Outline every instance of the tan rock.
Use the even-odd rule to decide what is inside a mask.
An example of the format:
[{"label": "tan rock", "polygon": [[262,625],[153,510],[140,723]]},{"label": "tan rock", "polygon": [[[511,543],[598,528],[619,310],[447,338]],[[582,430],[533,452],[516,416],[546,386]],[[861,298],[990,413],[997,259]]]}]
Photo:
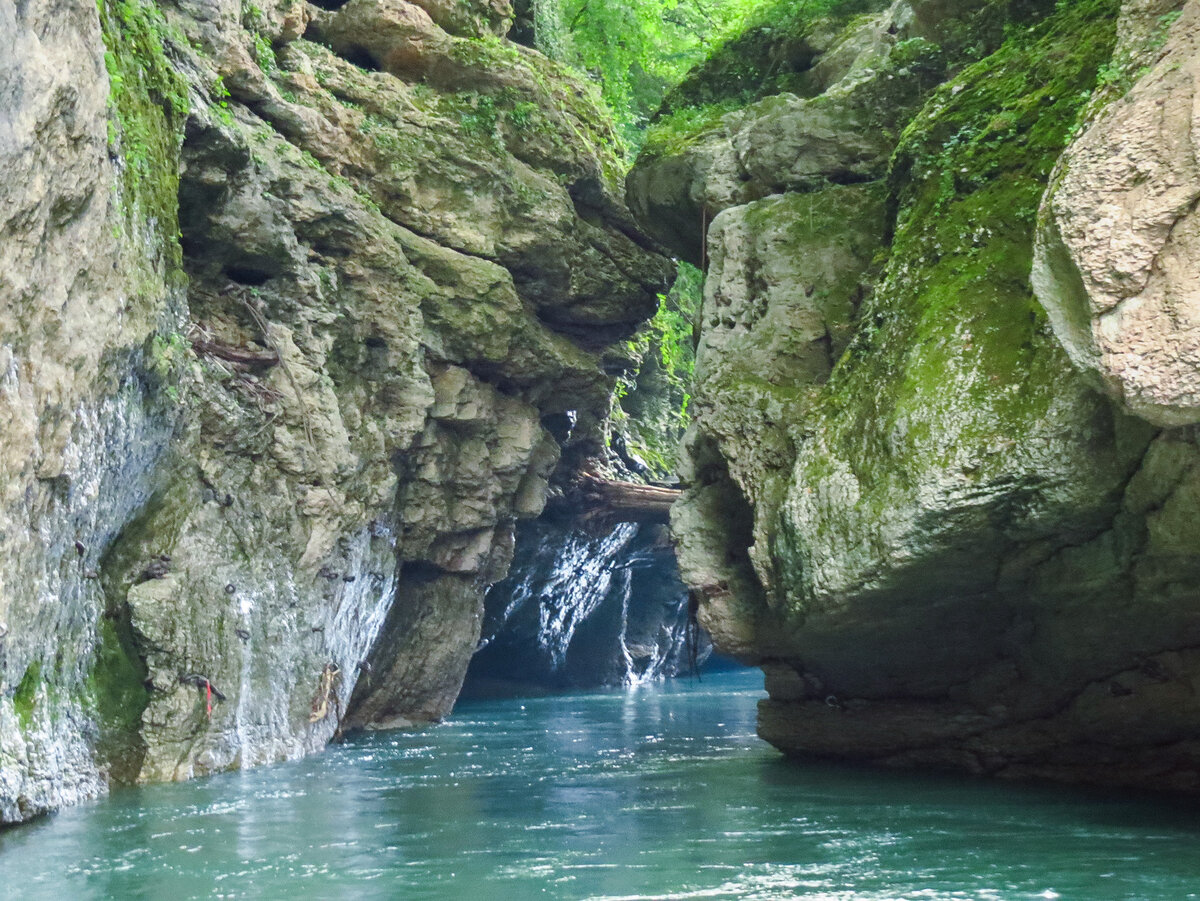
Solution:
[{"label": "tan rock", "polygon": [[1200,248],[1200,2],[1188,2],[1167,31],[1166,20],[1158,19],[1158,41],[1150,27],[1149,69],[1124,96],[1105,107],[1063,155],[1043,204],[1032,282],[1060,340],[1076,365],[1093,375],[1127,410],[1160,426],[1200,422],[1200,283],[1195,266]]}]

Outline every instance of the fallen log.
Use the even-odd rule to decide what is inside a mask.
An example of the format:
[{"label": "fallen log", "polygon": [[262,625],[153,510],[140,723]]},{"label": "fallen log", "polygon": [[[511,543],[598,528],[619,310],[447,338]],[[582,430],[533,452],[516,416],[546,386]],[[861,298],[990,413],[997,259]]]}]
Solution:
[{"label": "fallen log", "polygon": [[578,500],[589,513],[603,515],[619,522],[649,522],[668,523],[670,506],[682,494],[679,489],[602,478],[586,473],[581,475],[577,483]]}]

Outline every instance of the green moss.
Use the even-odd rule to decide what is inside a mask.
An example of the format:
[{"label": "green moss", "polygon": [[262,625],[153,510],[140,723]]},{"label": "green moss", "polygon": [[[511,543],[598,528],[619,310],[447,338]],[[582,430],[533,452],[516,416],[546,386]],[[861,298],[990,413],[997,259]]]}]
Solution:
[{"label": "green moss", "polygon": [[[887,58],[880,63],[878,76],[863,83],[849,96],[839,94],[810,97],[809,102],[819,107],[826,106],[841,116],[851,115],[893,140],[897,140],[899,130],[917,110],[926,94],[944,79],[946,70],[953,57],[936,44],[921,38],[914,38],[897,43]],[[788,87],[773,78],[765,78],[754,91],[736,91],[708,102],[673,107],[659,115],[649,127],[640,157],[643,161],[683,153],[689,146],[720,126],[725,115],[754,101],[748,115],[767,115],[775,104],[786,103],[772,96],[787,90],[804,96],[813,93],[798,83]],[[841,37],[847,37],[856,26],[852,20]]]},{"label": "green moss", "polygon": [[970,381],[977,400],[1009,424],[1044,411],[1029,391],[1003,392],[996,385],[1028,381],[1045,318],[1028,285],[1035,215],[1050,172],[1114,42],[1116,3],[1111,0],[1072,3],[1031,31],[1016,33],[1001,49],[943,86],[906,130],[893,160],[891,182],[898,213],[895,239],[886,278],[847,358],[835,373],[834,392],[857,391],[859,379],[876,380],[882,368],[899,389],[890,397],[896,409],[873,411],[887,422],[936,396],[948,370],[972,369],[980,376]]},{"label": "green moss", "polygon": [[684,106],[656,118],[648,129],[638,159],[646,160],[677,155],[682,153],[705,134],[719,127],[724,116],[742,105],[737,100],[728,99],[700,106]]},{"label": "green moss", "polygon": [[815,32],[845,28],[859,15],[884,9],[888,4],[880,0],[777,0],[763,6],[740,33],[716,47],[706,60],[665,97],[659,112],[660,118],[687,108],[701,109],[717,104],[733,107],[744,106],[761,98],[786,91],[804,93],[801,79],[819,53],[809,41]]},{"label": "green moss", "polygon": [[40,660],[32,663],[28,666],[12,697],[14,709],[23,730],[28,731],[32,725],[33,715],[38,691],[42,683],[42,665]]},{"label": "green moss", "polygon": [[166,270],[180,268],[181,255],[178,243],[178,157],[183,125],[188,109],[186,86],[167,58],[164,49],[174,38],[159,9],[147,0],[97,0],[105,48],[105,62],[110,81],[110,150],[123,161],[123,189],[126,225],[131,234],[140,235],[146,222],[152,223],[159,237]]},{"label": "green moss", "polygon": [[86,688],[89,701],[96,712],[100,727],[98,750],[115,780],[130,783],[136,776],[145,749],[140,737],[141,717],[149,701],[149,693],[145,686],[148,673],[145,665],[137,653],[128,615],[112,614],[101,619],[93,665],[87,679]]},{"label": "green moss", "polygon": [[[455,81],[465,84],[479,84],[474,93],[493,97],[491,110],[515,109],[521,102],[558,115],[552,127],[558,132],[565,126],[571,134],[562,134],[565,139],[590,150],[600,162],[603,173],[616,187],[627,168],[627,148],[618,134],[594,84],[584,76],[542,56],[519,50],[516,45],[489,34],[481,37],[456,39],[450,47],[450,58],[472,71]],[[515,76],[498,85],[486,73],[509,71]],[[482,117],[477,124],[485,134],[489,111],[476,108],[475,115]],[[526,105],[523,115],[530,120],[532,108]]]},{"label": "green moss", "polygon": [[816,551],[803,547],[801,531],[821,542],[859,542],[910,498],[915,486],[931,484],[970,460],[972,477],[1008,479],[1022,470],[1020,445],[1037,442],[1032,460],[1052,443],[1062,451],[1064,466],[1093,466],[1097,474],[1116,464],[1091,459],[1087,436],[1064,424],[1055,404],[1067,394],[1077,398],[1072,416],[1103,418],[1103,402],[1092,397],[1050,332],[1029,284],[1036,213],[1050,173],[1097,81],[1097,72],[1113,53],[1117,0],[1075,0],[1031,27],[1010,28],[1002,46],[938,89],[906,129],[893,158],[889,181],[896,228],[883,279],[863,307],[854,336],[835,368],[808,426],[814,446],[803,457],[802,485],[821,485],[841,466],[849,467],[862,494],[854,512],[829,512],[829,521],[799,531],[782,516],[773,548],[788,584],[805,585],[804,560]]}]

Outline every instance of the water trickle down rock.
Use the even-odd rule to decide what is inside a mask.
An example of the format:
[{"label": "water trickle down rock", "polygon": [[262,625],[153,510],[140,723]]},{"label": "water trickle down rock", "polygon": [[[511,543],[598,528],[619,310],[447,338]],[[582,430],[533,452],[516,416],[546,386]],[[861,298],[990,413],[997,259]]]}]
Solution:
[{"label": "water trickle down rock", "polygon": [[[522,686],[581,687],[634,684],[689,672],[688,592],[678,578],[672,552],[659,525],[623,523],[602,534],[549,515],[519,528],[516,554],[510,575],[489,590],[481,641],[468,673],[467,692],[494,690],[497,685]],[[700,634],[696,650],[699,664],[711,653],[707,636]]]},{"label": "water trickle down rock", "polygon": [[[182,294],[169,275],[177,265],[174,216],[157,208],[136,173],[115,165],[109,156],[105,48],[94,4],[0,3],[0,74],[5,112],[0,131],[0,167],[7,174],[0,188],[0,582],[0,620],[7,626],[0,642],[0,823],[21,820],[104,792],[106,764],[96,752],[110,686],[98,676],[113,650],[104,614],[107,608],[98,574],[106,548],[155,487],[154,467],[166,449],[178,412],[153,390],[155,363],[169,363],[157,351],[182,318]],[[162,186],[170,194],[177,179],[170,112],[159,110],[139,132],[143,154],[163,152]],[[147,80],[163,72],[146,60]]]}]

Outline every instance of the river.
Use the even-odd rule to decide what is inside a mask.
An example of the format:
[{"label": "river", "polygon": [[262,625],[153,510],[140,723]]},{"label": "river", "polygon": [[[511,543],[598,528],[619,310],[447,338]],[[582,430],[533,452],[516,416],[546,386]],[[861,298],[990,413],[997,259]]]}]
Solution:
[{"label": "river", "polygon": [[1200,897],[1200,809],[1127,796],[787,762],[754,736],[753,721],[762,676],[755,671],[736,671],[630,689],[462,703],[448,722],[421,732],[366,735],[313,758],[199,781],[118,791],[111,798],[0,834],[0,895],[17,899],[147,898],[384,899],[764,899],[802,898],[823,901],[1046,899],[1171,901]]}]

